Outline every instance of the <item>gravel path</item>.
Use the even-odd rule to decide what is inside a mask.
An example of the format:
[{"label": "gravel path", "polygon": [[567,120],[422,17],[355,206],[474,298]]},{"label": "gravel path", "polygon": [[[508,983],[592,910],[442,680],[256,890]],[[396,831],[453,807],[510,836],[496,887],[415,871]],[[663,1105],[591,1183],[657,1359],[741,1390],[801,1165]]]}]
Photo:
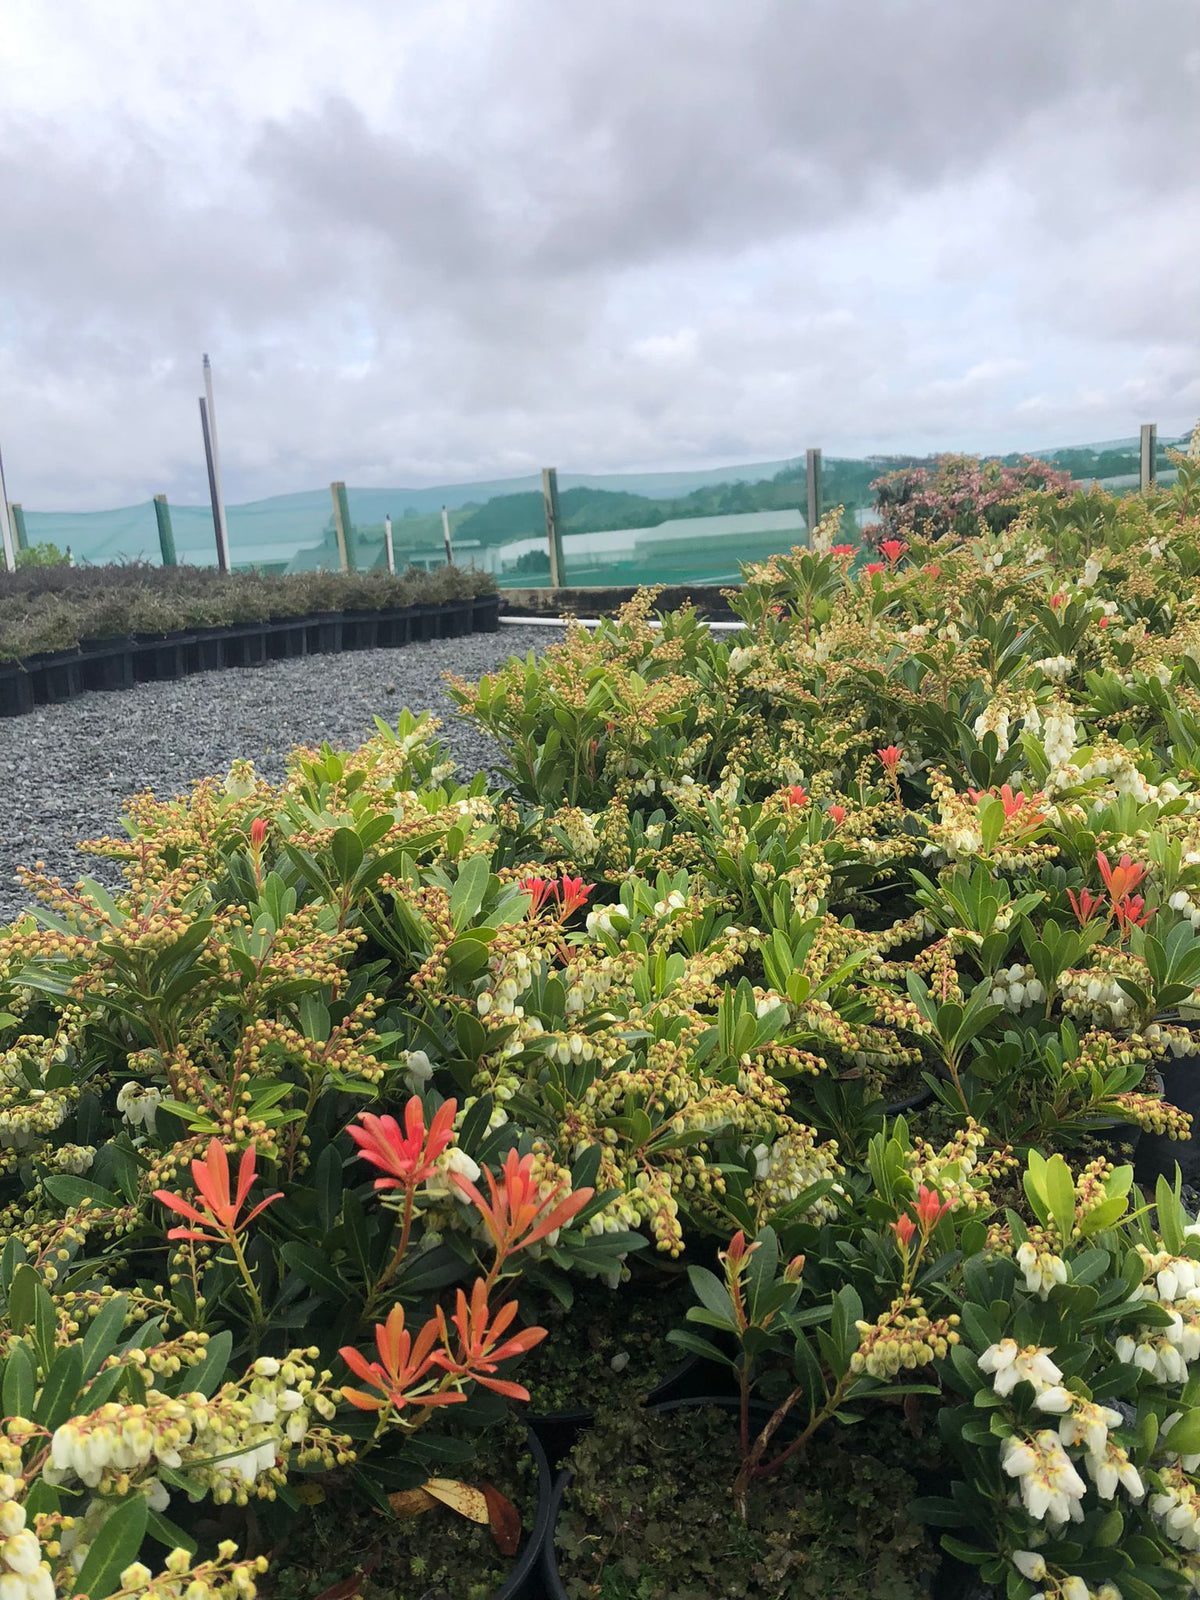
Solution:
[{"label": "gravel path", "polygon": [[175,682],[143,684],[123,693],[88,693],[62,705],[44,706],[23,717],[0,720],[0,924],[16,915],[28,898],[13,876],[16,866],[39,860],[69,883],[85,873],[113,882],[112,865],[74,850],[77,840],[118,832],[123,799],[148,787],[163,796],[185,792],[194,779],[226,771],[234,758],[247,757],[273,782],[282,777],[286,751],[298,744],[353,748],[374,732],[374,714],[394,720],[403,706],[443,716],[443,734],[452,754],[469,773],[489,764],[496,751],[490,740],[454,716],[441,677],[448,670],[472,679],[494,669],[511,654],[542,649],[562,636],[548,627],[502,627],[499,632],[411,645],[404,649],[352,652],[197,675]]}]

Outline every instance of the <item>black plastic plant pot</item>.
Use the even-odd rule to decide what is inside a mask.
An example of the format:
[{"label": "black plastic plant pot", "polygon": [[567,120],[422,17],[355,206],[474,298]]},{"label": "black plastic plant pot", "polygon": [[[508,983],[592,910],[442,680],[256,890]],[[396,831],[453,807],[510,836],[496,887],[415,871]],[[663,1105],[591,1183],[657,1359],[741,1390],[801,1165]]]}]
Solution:
[{"label": "black plastic plant pot", "polygon": [[266,628],[263,622],[234,625],[228,630],[225,641],[225,664],[232,667],[247,668],[264,665],[267,659]]},{"label": "black plastic plant pot", "polygon": [[550,1533],[553,1484],[550,1468],[545,1452],[535,1432],[527,1426],[526,1431],[527,1447],[536,1464],[538,1477],[538,1498],[534,1522],[518,1552],[513,1570],[507,1580],[492,1596],[492,1600],[541,1600],[540,1568],[544,1549]]},{"label": "black plastic plant pot", "polygon": [[413,607],[412,638],[420,643],[440,637],[440,612],[438,607],[424,604]]},{"label": "black plastic plant pot", "polygon": [[[695,1355],[688,1355],[646,1394],[645,1404],[652,1407],[711,1393],[726,1369]],[[527,1412],[524,1418],[540,1440],[551,1464],[556,1466],[573,1447],[580,1435],[594,1420],[595,1412],[587,1407],[547,1413]]]},{"label": "black plastic plant pot", "polygon": [[471,601],[453,600],[442,603],[438,608],[438,638],[459,637],[473,630],[473,606]]},{"label": "black plastic plant pot", "polygon": [[348,611],[343,618],[343,649],[348,650],[362,650],[375,648],[378,642],[379,626],[378,612],[373,611]]},{"label": "black plastic plant pot", "polygon": [[[1134,1175],[1141,1182],[1153,1181],[1161,1174],[1173,1179],[1175,1165],[1179,1165],[1184,1185],[1200,1192],[1200,1055],[1168,1058],[1159,1062],[1157,1069],[1162,1079],[1163,1099],[1194,1117],[1191,1140],[1177,1141],[1149,1132],[1143,1132],[1137,1146]],[[1173,1027],[1183,1028],[1194,1035],[1200,1034],[1200,1019],[1161,1018]]]},{"label": "black plastic plant pot", "polygon": [[33,682],[24,665],[10,662],[0,662],[0,717],[14,717],[32,712],[35,703]]},{"label": "black plastic plant pot", "polygon": [[[569,1469],[563,1469],[556,1476],[549,1500],[547,1524],[541,1562],[543,1592],[547,1600],[570,1600],[558,1570],[556,1529],[563,1502],[574,1476]],[[993,1591],[976,1588],[978,1575],[974,1570],[943,1559],[941,1568],[934,1576],[932,1594],[939,1600],[985,1600]],[[684,1408],[714,1407],[731,1413],[731,1426],[736,1426],[737,1398],[730,1394],[698,1393],[661,1402],[650,1407],[655,1412],[663,1415]],[[760,1427],[770,1415],[770,1408],[758,1402],[752,1402],[752,1414]],[[788,1427],[786,1421],[779,1437],[786,1435]],[[707,1363],[701,1363],[702,1368],[709,1370]]]},{"label": "black plastic plant pot", "polygon": [[927,1086],[908,1097],[894,1102],[884,1104],[884,1115],[890,1118],[920,1110],[930,1104],[934,1098],[936,1092],[931,1088]]},{"label": "black plastic plant pot", "polygon": [[498,594],[474,596],[471,602],[472,626],[474,632],[499,632],[500,598]]},{"label": "black plastic plant pot", "polygon": [[279,618],[268,621],[264,629],[268,659],[274,660],[293,659],[307,655],[307,624],[302,618]]},{"label": "black plastic plant pot", "polygon": [[308,654],[327,654],[340,652],[342,648],[343,618],[341,613],[329,612],[315,614],[306,620],[306,645]]},{"label": "black plastic plant pot", "polygon": [[55,704],[72,699],[82,693],[81,659],[78,648],[70,651],[34,654],[25,661],[32,683],[35,704]]},{"label": "black plastic plant pot", "polygon": [[184,634],[161,636],[134,636],[132,651],[134,677],[136,682],[163,681],[174,681],[187,676],[187,649],[191,636]]},{"label": "black plastic plant pot", "polygon": [[[563,1501],[574,1476],[569,1469],[563,1469],[556,1475],[549,1501],[547,1525],[542,1553],[541,1574],[544,1593],[548,1600],[570,1600],[559,1574],[556,1541],[556,1528]],[[685,1407],[711,1406],[732,1412],[737,1410],[738,1400],[729,1395],[697,1394],[688,1397],[665,1400],[650,1407],[656,1413],[666,1413]],[[765,1407],[754,1406],[754,1411],[765,1419],[767,1412]]]},{"label": "black plastic plant pot", "polygon": [[393,608],[378,613],[378,628],[376,644],[380,648],[401,648],[409,642],[410,624],[410,616],[407,608]]},{"label": "black plastic plant pot", "polygon": [[199,629],[190,636],[185,646],[185,657],[186,669],[189,674],[218,670],[224,667],[226,658],[225,645],[228,631],[225,626]]},{"label": "black plastic plant pot", "polygon": [[82,688],[87,691],[114,692],[132,687],[134,680],[132,649],[132,639],[126,636],[83,640],[80,645],[81,659],[80,665]]}]

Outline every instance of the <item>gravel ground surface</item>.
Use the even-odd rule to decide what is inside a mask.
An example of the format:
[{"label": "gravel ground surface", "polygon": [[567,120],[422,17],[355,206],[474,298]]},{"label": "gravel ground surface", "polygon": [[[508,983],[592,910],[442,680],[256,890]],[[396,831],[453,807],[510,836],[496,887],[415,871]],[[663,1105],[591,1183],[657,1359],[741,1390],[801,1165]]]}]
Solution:
[{"label": "gravel ground surface", "polygon": [[76,841],[118,832],[124,798],[147,788],[166,796],[187,791],[194,779],[226,771],[234,758],[247,757],[273,782],[282,777],[285,753],[296,744],[353,748],[374,732],[374,715],[394,720],[403,706],[443,717],[442,734],[453,756],[470,773],[492,763],[494,744],[454,715],[442,681],[447,670],[471,679],[495,668],[511,654],[539,650],[562,637],[557,629],[504,627],[496,634],[477,634],[390,650],[363,651],[277,662],[258,668],[199,674],[177,682],[144,684],[122,693],[90,693],[0,724],[0,924],[12,918],[28,901],[14,875],[16,866],[39,860],[68,883],[85,874],[113,882],[112,864],[75,851]]}]

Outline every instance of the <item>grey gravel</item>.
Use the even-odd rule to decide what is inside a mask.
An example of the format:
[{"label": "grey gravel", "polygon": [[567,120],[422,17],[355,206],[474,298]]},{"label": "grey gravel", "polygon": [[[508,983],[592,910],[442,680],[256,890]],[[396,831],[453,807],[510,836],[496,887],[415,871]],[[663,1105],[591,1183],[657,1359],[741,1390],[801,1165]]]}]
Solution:
[{"label": "grey gravel", "polygon": [[69,884],[85,874],[113,883],[113,864],[76,851],[76,841],[119,832],[123,800],[147,788],[164,797],[186,792],[195,779],[227,771],[232,760],[247,756],[270,781],[282,778],[287,751],[297,744],[354,748],[375,731],[374,715],[394,721],[402,708],[430,710],[443,719],[442,736],[467,774],[492,765],[498,756],[495,744],[456,716],[442,680],[447,671],[472,679],[497,668],[510,654],[542,649],[562,636],[548,627],[502,627],[498,634],[476,634],[389,650],[363,651],[271,663],[263,667],[198,674],[179,681],[139,685],[125,692],[92,693],[0,723],[0,925],[27,905],[28,895],[14,877],[16,867],[39,861]]}]

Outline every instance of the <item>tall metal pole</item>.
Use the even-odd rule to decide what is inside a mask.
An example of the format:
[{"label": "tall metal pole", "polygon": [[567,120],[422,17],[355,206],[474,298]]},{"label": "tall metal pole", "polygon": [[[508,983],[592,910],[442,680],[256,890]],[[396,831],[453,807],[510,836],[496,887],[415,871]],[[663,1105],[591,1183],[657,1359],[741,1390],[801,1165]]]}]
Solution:
[{"label": "tall metal pole", "polygon": [[211,455],[210,476],[213,484],[214,514],[217,520],[217,534],[219,550],[219,566],[224,573],[230,571],[230,561],[227,523],[220,476],[219,453],[211,364],[206,352],[203,357],[203,372]]},{"label": "tall metal pole", "polygon": [[557,476],[556,468],[546,468],[541,471],[550,567],[550,587],[557,588],[564,586],[566,579],[560,522]]},{"label": "tall metal pole", "polygon": [[387,568],[390,575],[395,575],[395,566],[394,549],[391,518],[390,513],[385,515],[384,528],[385,547]]},{"label": "tall metal pole", "polygon": [[215,473],[210,424],[206,400],[202,395],[199,400],[199,404],[215,533],[218,568],[224,574],[228,574],[229,570],[227,551],[223,543],[219,502],[219,493]]},{"label": "tall metal pole", "polygon": [[806,451],[807,530],[810,543],[821,514],[821,482],[822,454],[820,448],[811,448]]},{"label": "tall metal pole", "polygon": [[450,525],[447,509],[444,505],[441,510],[444,546],[447,565],[453,565],[453,556]]},{"label": "tall metal pole", "polygon": [[1144,491],[1156,483],[1157,424],[1141,424],[1140,435],[1140,455],[1139,488]]},{"label": "tall metal pole", "polygon": [[4,472],[2,452],[0,452],[0,540],[3,546],[3,556],[5,568],[10,572],[16,570],[16,554],[12,530],[9,518],[7,490]]}]

